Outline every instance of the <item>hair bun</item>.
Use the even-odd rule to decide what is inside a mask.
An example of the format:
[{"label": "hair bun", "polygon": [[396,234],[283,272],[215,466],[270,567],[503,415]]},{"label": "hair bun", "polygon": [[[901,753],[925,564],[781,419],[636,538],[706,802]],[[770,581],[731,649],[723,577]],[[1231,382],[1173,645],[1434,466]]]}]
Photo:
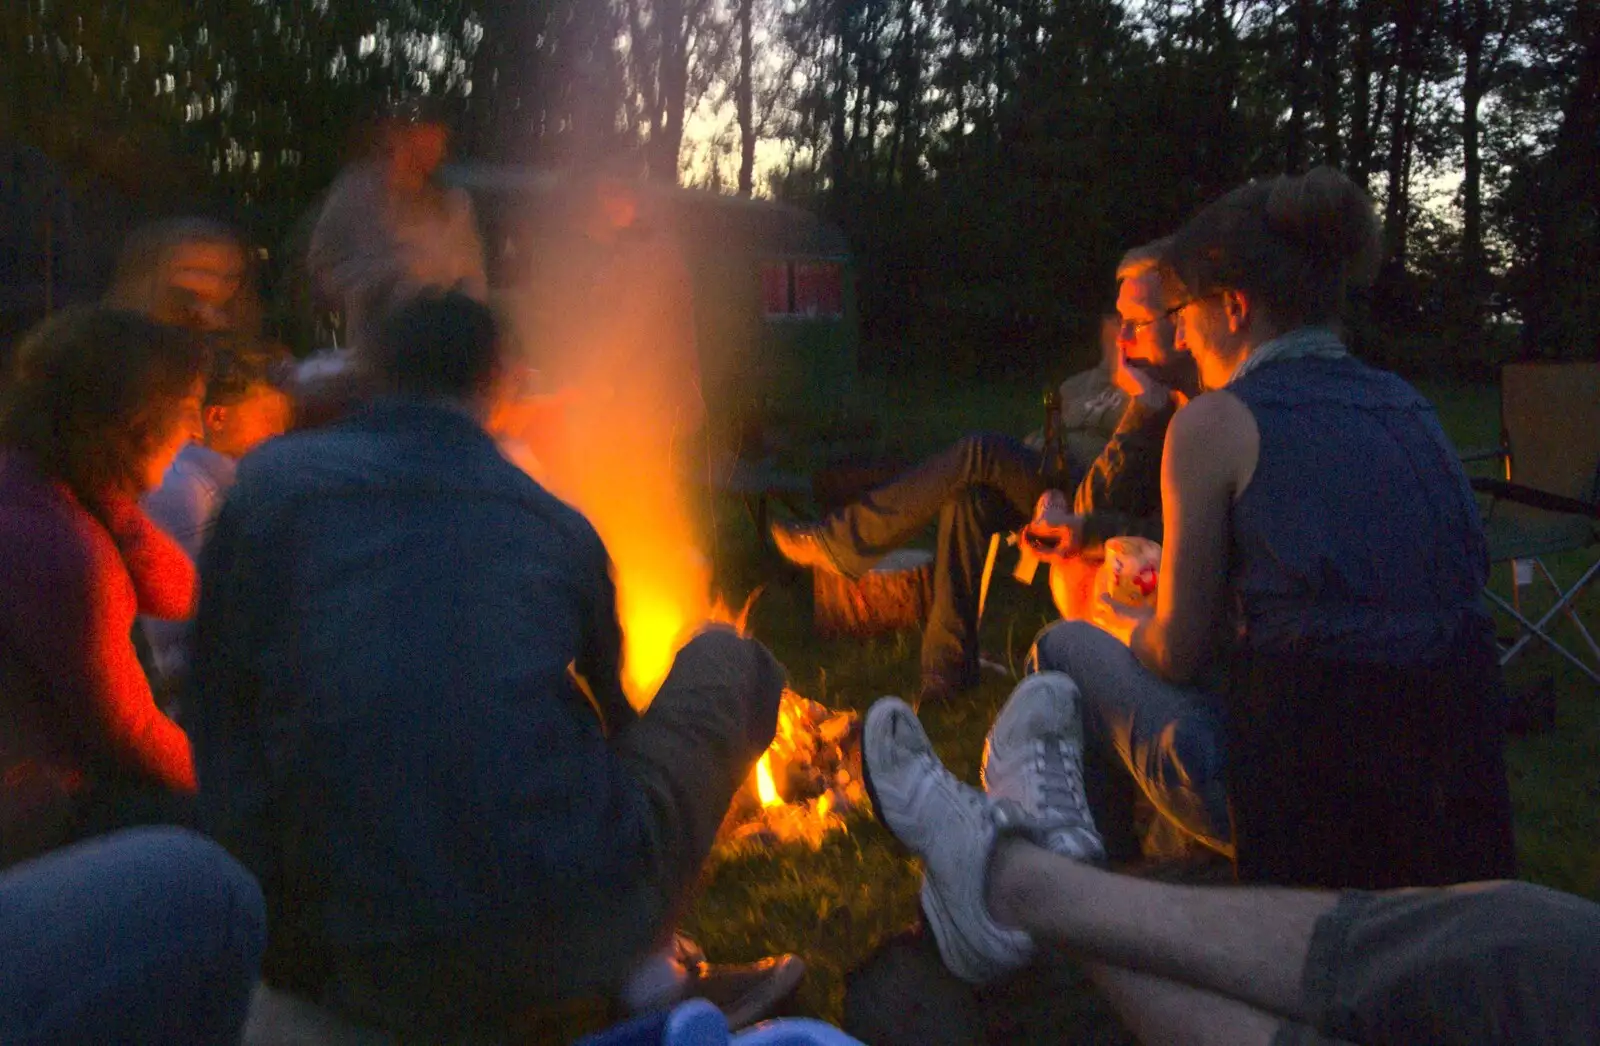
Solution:
[{"label": "hair bun", "polygon": [[1373,205],[1367,194],[1345,175],[1332,167],[1319,166],[1303,175],[1276,177],[1270,185],[1265,207],[1267,226],[1277,235],[1304,246],[1311,255],[1342,264],[1347,282],[1358,285],[1371,282],[1381,257],[1382,236]]}]

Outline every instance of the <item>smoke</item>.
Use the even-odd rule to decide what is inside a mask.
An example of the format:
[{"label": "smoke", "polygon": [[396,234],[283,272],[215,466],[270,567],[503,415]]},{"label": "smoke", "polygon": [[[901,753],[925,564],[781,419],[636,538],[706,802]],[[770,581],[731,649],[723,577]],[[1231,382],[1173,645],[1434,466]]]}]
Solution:
[{"label": "smoke", "polygon": [[678,649],[709,616],[710,573],[690,482],[692,451],[704,423],[690,275],[663,204],[626,181],[599,177],[562,190],[555,203],[530,213],[524,239],[531,254],[517,322],[521,339],[546,391],[560,393],[560,415],[535,448],[546,487],[580,510],[596,528],[612,556],[624,637],[624,687],[635,708],[646,708],[664,678]]}]

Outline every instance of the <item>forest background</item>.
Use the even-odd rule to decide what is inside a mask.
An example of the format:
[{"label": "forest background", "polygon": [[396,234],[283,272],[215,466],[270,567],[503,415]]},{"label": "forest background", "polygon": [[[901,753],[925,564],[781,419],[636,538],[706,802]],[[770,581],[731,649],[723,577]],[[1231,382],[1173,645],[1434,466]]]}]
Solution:
[{"label": "forest background", "polygon": [[454,106],[460,156],[562,169],[634,149],[653,179],[780,199],[819,212],[846,231],[857,259],[865,367],[888,376],[928,367],[955,374],[1059,374],[1093,360],[1095,319],[1110,301],[1110,273],[1121,250],[1170,230],[1203,201],[1250,177],[1335,164],[1370,189],[1382,215],[1386,252],[1378,283],[1355,303],[1351,333],[1365,356],[1417,375],[1479,379],[1508,357],[1600,357],[1600,3],[1586,0],[354,0],[8,0],[0,29],[0,307],[15,318],[97,289],[126,225],[153,214],[200,210],[235,220],[276,260],[350,152],[352,128],[384,98],[421,90]]}]

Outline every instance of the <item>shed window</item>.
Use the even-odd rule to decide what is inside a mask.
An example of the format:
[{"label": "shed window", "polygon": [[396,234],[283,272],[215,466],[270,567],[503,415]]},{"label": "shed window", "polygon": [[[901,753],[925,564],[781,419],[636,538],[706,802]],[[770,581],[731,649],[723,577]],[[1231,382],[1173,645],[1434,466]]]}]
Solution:
[{"label": "shed window", "polygon": [[778,316],[787,315],[792,312],[792,302],[789,266],[787,262],[764,262],[761,271],[764,312],[767,316]]},{"label": "shed window", "polygon": [[833,261],[769,261],[763,263],[761,272],[764,312],[770,318],[786,317],[836,319],[844,315],[843,264]]},{"label": "shed window", "polygon": [[798,314],[807,316],[835,318],[843,315],[842,266],[836,262],[797,262],[793,264],[794,270],[794,311]]}]

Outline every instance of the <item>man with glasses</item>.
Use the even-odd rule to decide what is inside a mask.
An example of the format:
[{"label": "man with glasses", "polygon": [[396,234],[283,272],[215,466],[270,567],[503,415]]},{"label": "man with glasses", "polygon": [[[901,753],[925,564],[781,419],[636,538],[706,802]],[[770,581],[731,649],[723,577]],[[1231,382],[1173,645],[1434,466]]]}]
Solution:
[{"label": "man with glasses", "polygon": [[[1195,392],[1192,360],[1174,350],[1172,319],[1161,311],[1162,293],[1156,268],[1160,242],[1131,250],[1119,264],[1118,331],[1111,375],[1129,399],[1114,434],[1085,473],[1068,465],[1057,474],[1044,466],[1041,454],[1006,435],[969,434],[941,453],[814,524],[774,522],[771,535],[779,551],[794,564],[852,576],[863,575],[882,556],[919,534],[931,522],[938,521],[934,595],[922,641],[920,700],[948,699],[976,684],[978,668],[977,613],[982,570],[991,534],[1014,531],[1026,524],[1046,490],[1074,491],[1070,512],[1057,512],[1028,529],[1031,536],[1052,545],[1051,555],[1058,560],[1094,552],[1104,539],[1121,534],[1149,534],[1160,525],[1160,459],[1167,424],[1181,396]],[[1065,495],[1050,501],[1065,505]]]}]

